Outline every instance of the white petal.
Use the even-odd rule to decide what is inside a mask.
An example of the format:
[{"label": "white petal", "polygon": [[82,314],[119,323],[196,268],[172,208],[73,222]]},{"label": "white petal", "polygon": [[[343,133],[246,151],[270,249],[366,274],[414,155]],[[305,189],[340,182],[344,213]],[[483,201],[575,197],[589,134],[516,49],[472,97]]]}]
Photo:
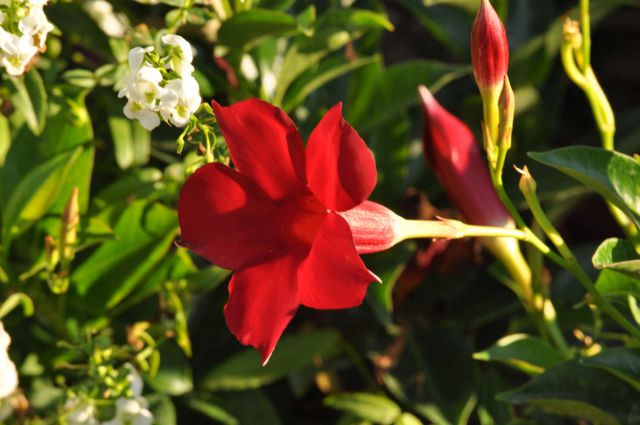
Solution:
[{"label": "white petal", "polygon": [[131,70],[135,70],[139,69],[143,62],[144,58],[144,54],[153,51],[153,47],[141,48],[143,47],[135,47],[130,50],[128,57],[129,66]]},{"label": "white petal", "polygon": [[142,126],[146,129],[150,131],[157,127],[160,123],[160,119],[157,114],[157,113],[150,111],[146,109],[143,109],[137,112],[136,117]]}]

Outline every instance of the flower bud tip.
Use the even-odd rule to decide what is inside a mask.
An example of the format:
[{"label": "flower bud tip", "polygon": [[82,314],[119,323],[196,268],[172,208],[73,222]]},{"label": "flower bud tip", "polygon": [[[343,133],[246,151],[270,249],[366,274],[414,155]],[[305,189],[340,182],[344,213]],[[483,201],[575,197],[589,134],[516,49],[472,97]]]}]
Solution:
[{"label": "flower bud tip", "polygon": [[478,85],[481,90],[489,90],[498,88],[503,84],[503,79],[507,72],[509,57],[509,47],[505,29],[498,15],[489,0],[482,0],[481,6],[475,19],[471,34],[471,56],[475,79]]},{"label": "flower bud tip", "polygon": [[535,180],[530,173],[526,165],[521,169],[515,166],[514,167],[517,172],[521,174],[519,183],[519,187],[520,191],[524,194],[530,194],[535,193],[537,188],[537,184]]}]

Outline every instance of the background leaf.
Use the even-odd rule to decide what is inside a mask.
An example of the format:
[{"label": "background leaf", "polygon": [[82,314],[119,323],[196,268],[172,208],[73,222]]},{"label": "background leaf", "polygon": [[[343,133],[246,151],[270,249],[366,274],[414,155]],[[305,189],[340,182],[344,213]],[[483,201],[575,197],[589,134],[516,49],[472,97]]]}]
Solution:
[{"label": "background leaf", "polygon": [[636,226],[640,226],[640,187],[637,183],[640,179],[640,164],[630,157],[626,155],[597,148],[574,146],[543,153],[530,153],[529,156],[537,161],[555,168],[579,181],[594,190],[621,209],[635,222]]},{"label": "background leaf", "polygon": [[635,250],[632,244],[624,240],[615,238],[611,238],[606,240],[599,246],[592,259],[594,267],[598,269],[611,269],[633,278],[640,279],[640,256]]}]

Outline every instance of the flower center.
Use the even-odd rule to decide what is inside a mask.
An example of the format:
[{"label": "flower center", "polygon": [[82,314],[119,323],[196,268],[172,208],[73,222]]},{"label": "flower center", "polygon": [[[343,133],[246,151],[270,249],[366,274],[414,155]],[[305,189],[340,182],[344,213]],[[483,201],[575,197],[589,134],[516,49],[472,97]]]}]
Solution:
[{"label": "flower center", "polygon": [[277,231],[282,234],[287,236],[287,243],[297,247],[307,249],[311,247],[313,241],[327,214],[327,210],[318,200],[315,196],[310,193],[298,194],[278,201],[276,223]]}]

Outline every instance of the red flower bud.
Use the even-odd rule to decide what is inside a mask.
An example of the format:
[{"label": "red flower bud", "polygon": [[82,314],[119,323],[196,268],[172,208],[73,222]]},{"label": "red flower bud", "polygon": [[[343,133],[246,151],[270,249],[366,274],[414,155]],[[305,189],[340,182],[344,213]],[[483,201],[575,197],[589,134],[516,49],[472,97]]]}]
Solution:
[{"label": "red flower bud", "polygon": [[419,91],[425,115],[425,129],[423,135],[423,147],[427,161],[452,203],[462,214],[465,220],[472,224],[503,227],[512,225],[513,221],[498,197],[493,185],[486,165],[471,131],[465,124],[442,107],[425,86],[420,86]]},{"label": "red flower bud", "polygon": [[475,78],[480,90],[501,88],[508,69],[509,55],[509,47],[504,26],[489,0],[482,0],[481,6],[476,17],[471,34],[471,56]]},{"label": "red flower bud", "polygon": [[[419,92],[425,115],[425,128],[423,136],[423,145],[426,159],[452,203],[462,214],[465,220],[476,225],[503,227],[514,227],[513,220],[500,200],[494,188],[486,165],[477,146],[473,133],[465,124],[442,107],[425,87],[421,85]],[[531,298],[531,273],[515,239],[505,238],[483,238],[481,243],[504,265],[515,281],[519,283],[521,297],[530,303]]]}]

